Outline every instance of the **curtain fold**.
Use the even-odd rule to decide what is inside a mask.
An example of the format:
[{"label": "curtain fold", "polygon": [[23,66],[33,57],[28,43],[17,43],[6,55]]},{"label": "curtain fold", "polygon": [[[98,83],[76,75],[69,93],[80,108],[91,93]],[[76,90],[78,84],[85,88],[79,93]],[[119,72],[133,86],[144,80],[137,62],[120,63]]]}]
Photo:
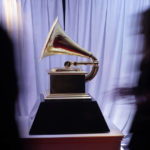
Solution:
[{"label": "curtain fold", "polygon": [[[141,0],[137,1],[121,0],[122,1],[114,0],[105,0],[107,1],[99,0],[82,0],[78,0],[74,1],[66,0],[66,32],[69,36],[83,47],[94,54],[98,58],[100,66],[98,73],[94,79],[87,84],[87,91],[97,100],[104,115],[108,117],[126,134],[130,126],[131,121],[135,111],[135,106],[127,103],[124,99],[115,100],[118,98],[113,95],[113,90],[118,87],[127,86],[131,86],[135,84],[138,76],[137,68],[137,64],[141,56],[137,55],[138,51],[142,44],[142,37],[138,33],[138,27],[140,19],[140,13],[148,7],[150,6],[150,2],[148,0],[142,1]],[[83,67],[83,69],[89,71],[89,67]],[[129,97],[128,99],[134,100],[134,97]],[[83,60],[83,58],[77,58],[77,60]]]},{"label": "curtain fold", "polygon": [[18,115],[28,116],[31,112],[34,106],[40,99],[40,93],[42,93],[49,88],[49,80],[48,71],[51,67],[52,63],[50,59],[48,58],[40,62],[39,61],[40,54],[48,34],[50,28],[57,15],[59,18],[59,22],[63,25],[63,15],[62,4],[60,0],[46,0],[42,1],[42,0],[37,1],[33,0],[4,0],[0,2],[1,18],[1,24],[9,33],[14,43],[14,47],[16,64],[16,68],[18,76],[19,92],[18,98],[17,111]]},{"label": "curtain fold", "polygon": [[[140,20],[140,12],[141,12],[150,6],[150,1],[148,0],[89,0],[65,0],[65,22],[64,24],[63,4],[62,0],[4,0],[0,0],[0,23],[9,33],[14,43],[14,48],[16,64],[16,69],[18,74],[19,86],[19,92],[17,108],[17,114],[23,116],[28,116],[37,103],[40,102],[40,94],[49,88],[49,78],[48,71],[52,68],[59,67],[63,67],[63,63],[67,60],[72,60],[81,61],[86,59],[72,56],[54,56],[48,57],[39,62],[39,57],[50,28],[57,15],[60,23],[63,29],[65,23],[65,32],[75,41],[84,48],[92,53],[99,61],[100,67],[98,73],[95,78],[86,85],[86,89],[88,93],[93,96],[94,99],[98,101],[100,107],[103,113],[113,121],[124,133],[128,132],[129,127],[134,113],[134,106],[125,103],[124,100],[116,101],[114,100],[116,99],[112,94],[113,89],[120,86],[136,84],[136,80],[139,72],[136,70],[137,64],[141,57],[142,56],[136,54],[142,46],[142,36],[138,34],[139,31],[138,24]],[[89,72],[91,68],[87,66],[80,68]],[[129,98],[133,99],[135,98],[131,97]]]}]

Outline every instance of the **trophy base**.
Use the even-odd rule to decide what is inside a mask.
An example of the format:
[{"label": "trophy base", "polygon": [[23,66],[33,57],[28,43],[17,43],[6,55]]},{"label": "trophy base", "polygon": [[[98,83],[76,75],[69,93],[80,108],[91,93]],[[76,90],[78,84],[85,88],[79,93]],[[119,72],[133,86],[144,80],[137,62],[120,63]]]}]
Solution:
[{"label": "trophy base", "polygon": [[31,135],[46,135],[67,134],[80,134],[99,133],[105,133],[110,131],[108,127],[96,101],[82,100],[77,100],[79,101],[73,100],[69,100],[71,101],[65,100],[52,100],[48,101],[45,101],[40,104],[39,108],[33,123],[29,133]]},{"label": "trophy base", "polygon": [[52,94],[67,93],[65,94],[70,93],[85,93],[85,76],[86,72],[81,71],[69,70],[64,71],[63,67],[62,69],[52,69],[50,73],[49,71],[50,77],[50,93]]},{"label": "trophy base", "polygon": [[86,100],[91,100],[92,98],[89,94],[83,93],[66,93],[68,94],[64,93],[63,94],[59,93],[61,94],[50,94],[48,95],[43,99],[48,100],[69,100],[78,99],[76,100],[80,99],[81,101],[81,99]]}]

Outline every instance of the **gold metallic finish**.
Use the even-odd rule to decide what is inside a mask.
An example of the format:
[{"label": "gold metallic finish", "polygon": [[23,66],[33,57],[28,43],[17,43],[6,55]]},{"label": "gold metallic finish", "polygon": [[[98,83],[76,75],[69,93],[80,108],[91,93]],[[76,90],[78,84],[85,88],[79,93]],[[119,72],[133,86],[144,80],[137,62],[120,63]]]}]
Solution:
[{"label": "gold metallic finish", "polygon": [[[71,66],[86,65],[92,65],[92,69],[90,73],[85,76],[85,81],[88,81],[93,79],[96,75],[99,68],[99,63],[97,59],[89,52],[84,49],[71,39],[63,30],[58,22],[58,18],[57,17],[53,24],[51,28],[47,38],[40,56],[40,60],[45,57],[48,56],[60,54],[61,55],[69,55],[76,56],[85,57],[89,59],[92,59],[92,61],[88,62],[74,62],[66,61],[64,65],[66,70],[61,71],[63,72],[67,72],[66,71],[70,72],[70,70],[69,70]],[[77,69],[76,71],[78,71]]]},{"label": "gold metallic finish", "polygon": [[[84,75],[88,73],[84,71],[80,71],[79,69],[72,70],[68,69],[63,68],[65,69],[61,69],[57,68],[59,69],[55,68],[56,69],[52,69],[48,74],[55,75]],[[72,69],[72,68],[71,67],[71,69]]]},{"label": "gold metallic finish", "polygon": [[47,100],[61,100],[59,99],[63,100],[66,99],[64,100],[75,99],[83,99],[88,100],[86,99],[91,99],[91,96],[89,94],[81,93],[71,93],[67,94],[69,93],[65,94],[60,94],[62,93],[58,94],[50,94],[44,98]]}]

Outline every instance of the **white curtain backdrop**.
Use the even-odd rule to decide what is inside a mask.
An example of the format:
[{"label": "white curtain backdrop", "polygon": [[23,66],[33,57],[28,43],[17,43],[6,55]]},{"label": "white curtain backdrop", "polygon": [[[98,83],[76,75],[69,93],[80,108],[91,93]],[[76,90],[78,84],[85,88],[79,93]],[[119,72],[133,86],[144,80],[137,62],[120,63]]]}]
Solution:
[{"label": "white curtain backdrop", "polygon": [[[117,126],[125,134],[127,133],[135,110],[134,105],[130,105],[123,99],[116,101],[116,97],[112,96],[112,91],[114,88],[126,85],[132,85],[136,83],[136,78],[138,73],[136,69],[137,63],[140,57],[137,53],[142,45],[142,36],[137,33],[141,30],[137,25],[140,19],[139,13],[146,9],[150,6],[150,0],[74,0],[65,0],[65,6],[66,10],[65,17],[65,32],[75,41],[98,58],[100,65],[99,71],[96,77],[86,85],[86,91],[91,94],[98,103],[103,113],[113,121]],[[22,116],[29,116],[37,106],[41,100],[40,95],[48,89],[49,89],[49,75],[47,74],[50,69],[56,67],[62,67],[64,62],[71,59],[76,60],[84,60],[84,58],[78,58],[71,56],[54,56],[48,57],[39,62],[39,57],[50,28],[57,15],[59,17],[59,21],[63,29],[64,22],[63,17],[63,7],[62,0],[0,0],[0,23],[9,33],[14,43],[15,51],[16,68],[19,82],[19,91],[18,102],[16,106],[17,115]],[[89,71],[90,67],[82,67],[83,70]]]}]

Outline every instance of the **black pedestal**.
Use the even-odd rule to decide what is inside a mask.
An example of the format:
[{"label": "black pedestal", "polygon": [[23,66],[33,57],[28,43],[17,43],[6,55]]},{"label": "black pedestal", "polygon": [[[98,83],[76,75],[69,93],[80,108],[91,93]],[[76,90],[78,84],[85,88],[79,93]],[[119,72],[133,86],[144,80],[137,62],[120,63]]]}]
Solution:
[{"label": "black pedestal", "polygon": [[30,135],[34,135],[55,134],[75,134],[94,133],[102,133],[109,132],[109,129],[102,114],[96,101],[84,100],[56,100],[50,100],[48,101],[42,102],[40,105],[34,121],[30,130]]}]

